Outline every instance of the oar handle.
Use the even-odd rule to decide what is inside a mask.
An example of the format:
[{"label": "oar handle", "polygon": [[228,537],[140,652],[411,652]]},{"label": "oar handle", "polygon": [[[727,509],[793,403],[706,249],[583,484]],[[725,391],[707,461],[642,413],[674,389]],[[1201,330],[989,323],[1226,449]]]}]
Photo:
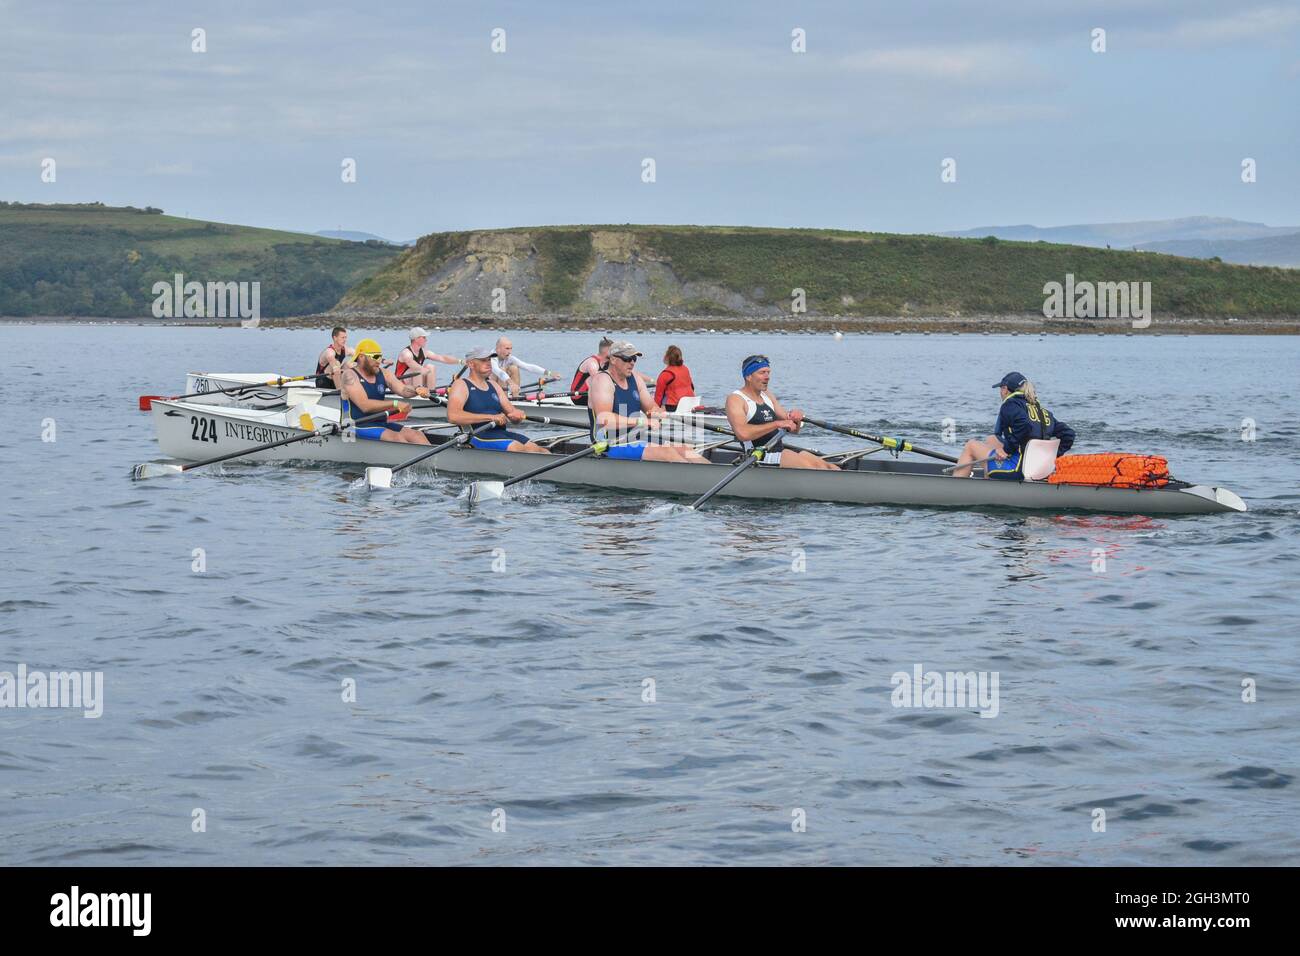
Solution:
[{"label": "oar handle", "polygon": [[[730,429],[701,420],[697,415],[690,413],[671,413],[660,422],[688,422],[693,426],[704,430],[736,437],[734,432]],[[786,432],[782,429],[776,429],[773,433],[781,436],[782,448],[794,452],[811,452],[820,457],[821,453],[805,447],[792,444],[784,440]]]},{"label": "oar handle", "polygon": [[525,413],[525,420],[533,423],[545,425],[564,425],[568,423],[562,422],[553,419],[547,416]]}]

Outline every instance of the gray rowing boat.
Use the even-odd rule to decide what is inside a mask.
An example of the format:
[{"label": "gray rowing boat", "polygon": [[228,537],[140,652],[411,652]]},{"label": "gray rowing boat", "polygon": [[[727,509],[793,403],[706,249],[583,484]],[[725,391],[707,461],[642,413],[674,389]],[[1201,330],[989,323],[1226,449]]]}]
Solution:
[{"label": "gray rowing boat", "polygon": [[[943,474],[942,465],[903,459],[867,460],[856,458],[846,462],[842,471],[814,471],[759,464],[726,486],[721,495],[734,498],[819,501],[871,505],[925,506],[955,508],[998,508],[1138,514],[1204,514],[1247,510],[1244,501],[1227,489],[1174,481],[1163,487],[1138,489],[953,477]],[[197,461],[311,433],[299,426],[305,411],[323,432],[337,422],[337,414],[319,406],[300,406],[285,410],[262,410],[179,401],[154,400],[151,411],[162,453],[180,461]],[[641,462],[595,458],[579,460],[547,474],[544,481],[650,494],[697,497],[713,486],[738,459],[736,450],[709,449],[709,465],[651,461]],[[428,449],[405,443],[382,442],[324,433],[291,444],[251,454],[247,460],[325,462],[345,465],[394,467]],[[458,447],[430,459],[429,470],[495,478],[512,478],[540,464],[539,456]],[[449,440],[450,431],[430,426],[427,433],[434,444]],[[581,449],[585,442],[558,444],[554,450],[561,454]]]}]

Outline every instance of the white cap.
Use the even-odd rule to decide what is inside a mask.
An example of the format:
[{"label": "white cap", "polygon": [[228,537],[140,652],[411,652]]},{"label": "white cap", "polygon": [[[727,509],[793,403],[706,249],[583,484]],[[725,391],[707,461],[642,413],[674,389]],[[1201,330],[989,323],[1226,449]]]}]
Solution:
[{"label": "white cap", "polygon": [[416,327],[412,327],[409,331],[409,337],[411,341],[421,337],[428,337],[428,331],[418,326]]}]

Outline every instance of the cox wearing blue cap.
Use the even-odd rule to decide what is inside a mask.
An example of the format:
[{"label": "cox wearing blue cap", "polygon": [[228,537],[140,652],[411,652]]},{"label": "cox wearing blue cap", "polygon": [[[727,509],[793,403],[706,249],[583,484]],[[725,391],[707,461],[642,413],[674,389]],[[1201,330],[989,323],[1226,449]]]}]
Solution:
[{"label": "cox wearing blue cap", "polygon": [[953,471],[954,477],[969,477],[974,464],[989,459],[985,465],[987,477],[1021,480],[1023,451],[1028,441],[1059,439],[1058,456],[1065,454],[1072,446],[1076,438],[1074,430],[1056,418],[1038,401],[1035,386],[1020,372],[1008,372],[993,388],[998,388],[1001,402],[993,434],[982,440],[972,439],[966,443],[959,458],[960,467]]}]

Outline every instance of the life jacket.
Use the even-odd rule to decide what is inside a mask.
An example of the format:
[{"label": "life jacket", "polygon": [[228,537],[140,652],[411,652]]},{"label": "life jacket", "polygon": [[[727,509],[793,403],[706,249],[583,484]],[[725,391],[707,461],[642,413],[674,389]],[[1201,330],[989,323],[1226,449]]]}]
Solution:
[{"label": "life jacket", "polygon": [[[1019,397],[1024,401],[1029,420],[1036,428],[1038,434],[1033,437],[1040,440],[1049,440],[1053,432],[1053,421],[1049,412],[1038,401],[1030,401],[1022,392],[1016,391],[1003,400],[1003,405]],[[1025,449],[1021,447],[1007,458],[1000,461],[996,459],[989,461],[986,466],[986,475],[991,478],[1020,480]],[[1009,428],[1006,435],[1000,434],[996,437],[1006,445],[1010,433]]]},{"label": "life jacket", "polygon": [[410,350],[415,364],[410,366],[399,359],[395,366],[394,373],[397,378],[402,379],[408,371],[424,366],[425,360],[425,352],[423,347],[418,354],[414,350]]},{"label": "life jacket", "polygon": [[[323,389],[331,389],[335,388],[334,382],[330,376],[325,373],[327,365],[318,360],[316,371],[316,387]],[[346,357],[346,349],[341,351],[333,349],[337,363],[342,364]]]},{"label": "life jacket", "polygon": [[670,411],[675,410],[681,399],[695,395],[692,378],[689,369],[684,365],[666,367],[660,376],[667,374],[671,377],[663,388],[663,401],[658,403]]},{"label": "life jacket", "polygon": [[1148,488],[1166,486],[1170,480],[1166,458],[1159,456],[1113,453],[1081,455],[1065,455],[1057,459],[1055,472],[1046,480],[1050,483],[1091,485],[1124,488]]},{"label": "life jacket", "polygon": [[590,373],[582,371],[582,367],[588,360],[595,359],[603,372],[608,365],[600,365],[600,356],[594,354],[580,362],[571,383],[569,391],[574,394],[572,400],[575,405],[587,405]]}]

